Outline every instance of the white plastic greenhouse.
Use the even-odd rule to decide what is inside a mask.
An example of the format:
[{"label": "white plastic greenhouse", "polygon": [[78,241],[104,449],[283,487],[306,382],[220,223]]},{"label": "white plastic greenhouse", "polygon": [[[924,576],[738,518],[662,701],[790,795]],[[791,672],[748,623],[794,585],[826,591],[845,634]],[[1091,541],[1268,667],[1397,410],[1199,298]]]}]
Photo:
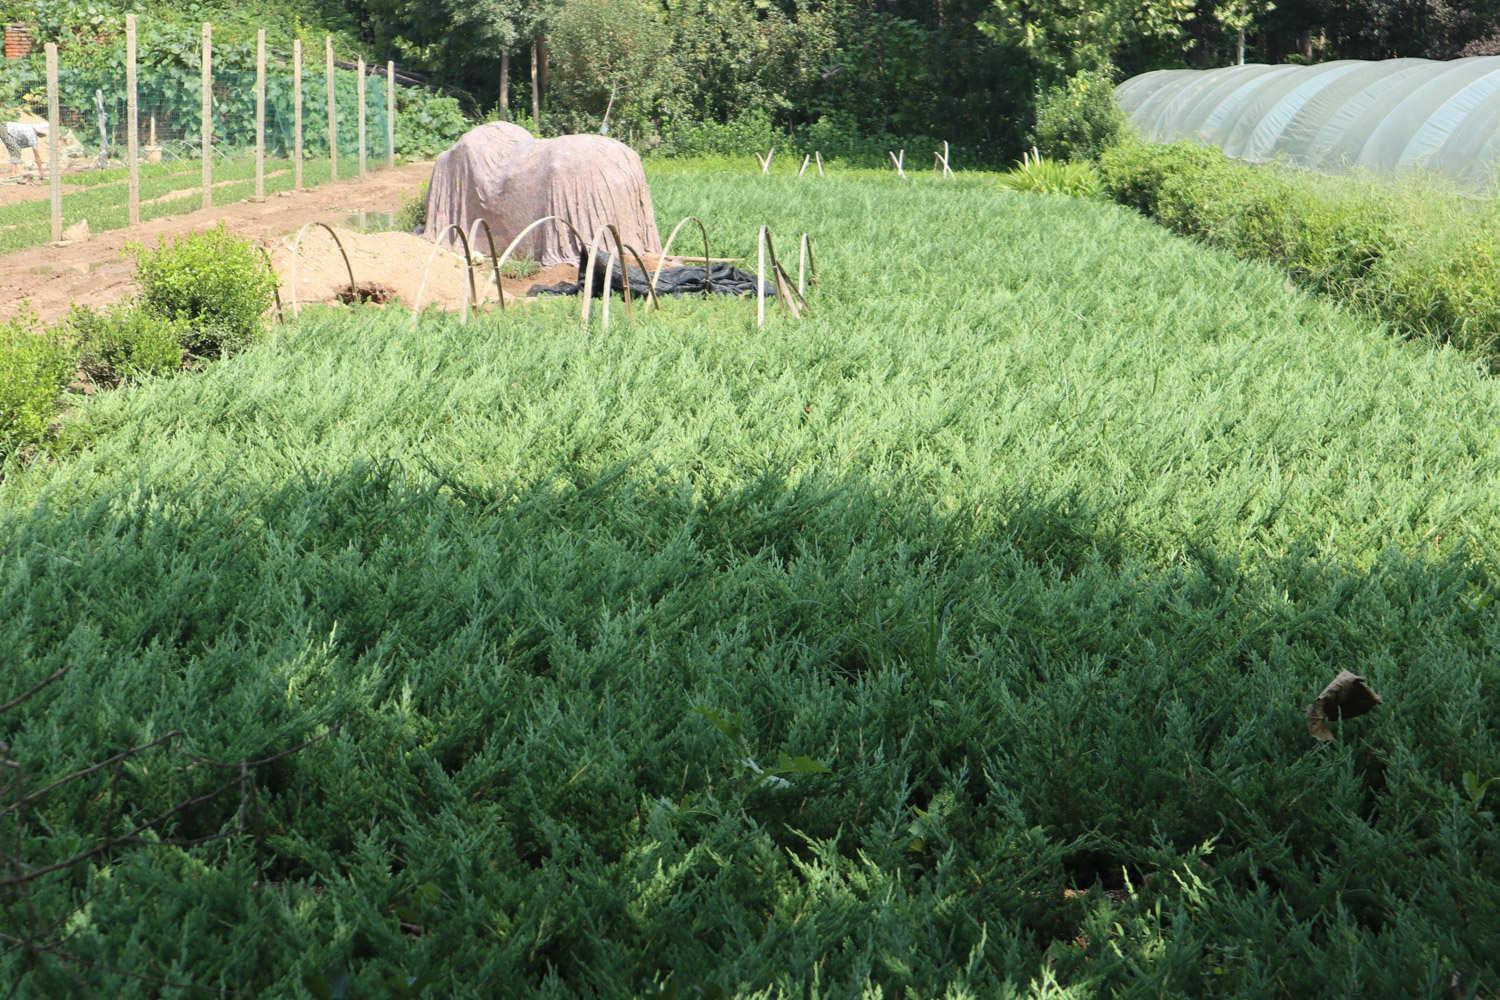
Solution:
[{"label": "white plastic greenhouse", "polygon": [[1116,88],[1119,102],[1142,135],[1154,141],[1192,140],[1216,145],[1229,155],[1251,161],[1281,160],[1328,173],[1360,170],[1387,175],[1418,168],[1442,175],[1470,188],[1490,187],[1500,158],[1500,57],[1476,57],[1449,61],[1402,59],[1375,62],[1339,61],[1316,65],[1250,65],[1210,70],[1160,70],[1133,77]]}]

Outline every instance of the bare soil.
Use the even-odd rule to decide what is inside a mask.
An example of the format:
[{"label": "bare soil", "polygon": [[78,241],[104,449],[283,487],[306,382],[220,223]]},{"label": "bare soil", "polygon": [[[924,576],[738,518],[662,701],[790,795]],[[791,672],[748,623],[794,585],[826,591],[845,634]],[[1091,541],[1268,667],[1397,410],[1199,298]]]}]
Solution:
[{"label": "bare soil", "polygon": [[[152,245],[163,238],[207,229],[223,222],[231,231],[259,242],[274,254],[283,241],[310,221],[337,225],[359,211],[396,211],[430,177],[432,163],[415,163],[373,174],[364,180],[352,180],[274,196],[261,203],[245,202],[153,220],[133,229],[111,230],[74,244],[32,248],[0,256],[0,320],[28,309],[45,321],[62,317],[75,302],[97,306],[125,299],[135,292],[134,263],[124,254],[128,243]],[[400,281],[385,273],[356,273],[357,282],[377,282],[399,288]],[[400,261],[390,257],[390,268],[421,268],[426,259]]]}]

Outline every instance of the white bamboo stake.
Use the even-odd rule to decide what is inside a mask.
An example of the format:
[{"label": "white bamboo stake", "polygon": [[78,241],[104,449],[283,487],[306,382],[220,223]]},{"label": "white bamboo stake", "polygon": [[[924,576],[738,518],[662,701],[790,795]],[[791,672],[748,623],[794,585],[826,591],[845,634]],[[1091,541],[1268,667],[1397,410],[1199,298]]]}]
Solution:
[{"label": "white bamboo stake", "polygon": [[358,159],[359,177],[364,178],[367,174],[367,115],[365,103],[366,99],[366,66],[364,60],[361,56],[357,61],[358,65],[357,94],[358,107],[357,126],[359,152]]},{"label": "white bamboo stake", "polygon": [[818,171],[820,177],[825,177],[824,169],[820,151],[815,151],[815,158]]},{"label": "white bamboo stake", "polygon": [[334,67],[334,56],[331,34],[325,37],[326,69],[326,89],[330,174],[330,181],[338,181],[337,123]]},{"label": "white bamboo stake", "polygon": [[763,327],[765,320],[765,283],[767,227],[763,225],[759,228],[756,282],[757,310],[757,328]]},{"label": "white bamboo stake", "polygon": [[775,152],[774,145],[763,158],[758,152],[754,154],[762,169],[762,173],[768,175],[771,162]]},{"label": "white bamboo stake", "polygon": [[134,14],[126,14],[126,21],[127,158],[128,182],[128,224],[133,227],[140,224],[140,197],[137,52],[136,20]]},{"label": "white bamboo stake", "polygon": [[293,149],[293,168],[294,190],[300,191],[303,187],[303,118],[302,73],[303,65],[302,44],[300,39],[293,39],[293,110],[294,126]]},{"label": "white bamboo stake", "polygon": [[256,98],[256,169],[255,201],[265,201],[265,129],[266,107],[266,49],[264,28],[257,31]]},{"label": "white bamboo stake", "polygon": [[803,233],[800,240],[798,279],[797,285],[799,295],[806,296],[806,286],[805,282],[809,248],[809,237],[807,233]]},{"label": "white bamboo stake", "polygon": [[212,208],[213,165],[212,160],[212,31],[210,23],[204,22],[202,26],[202,49],[200,86],[201,92],[201,114],[200,119],[201,135],[202,209]]},{"label": "white bamboo stake", "polygon": [[804,175],[808,168],[811,158],[810,154],[804,156],[804,161],[798,175],[800,177]]},{"label": "white bamboo stake", "polygon": [[60,122],[60,106],[58,72],[58,53],[56,43],[48,42],[45,46],[48,103],[50,192],[51,236],[52,242],[60,242],[62,238],[61,170],[61,150],[62,140]]},{"label": "white bamboo stake", "polygon": [[890,158],[899,176],[904,179],[906,176],[904,172],[904,149],[902,149],[899,156],[894,152],[889,152]]}]

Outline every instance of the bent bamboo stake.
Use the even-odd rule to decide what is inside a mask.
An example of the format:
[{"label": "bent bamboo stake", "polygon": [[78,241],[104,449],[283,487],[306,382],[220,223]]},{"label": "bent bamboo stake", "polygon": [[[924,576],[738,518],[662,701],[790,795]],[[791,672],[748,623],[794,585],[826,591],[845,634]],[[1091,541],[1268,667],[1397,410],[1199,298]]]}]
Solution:
[{"label": "bent bamboo stake", "polygon": [[815,158],[818,171],[820,177],[825,177],[824,169],[820,151],[815,151]]},{"label": "bent bamboo stake", "polygon": [[[583,328],[587,329],[591,308],[593,275],[595,271],[598,251],[603,236],[608,235],[614,242],[615,254],[607,258],[605,267],[602,314],[602,329],[608,330],[610,311],[611,288],[615,258],[618,257],[622,273],[622,287],[627,319],[633,319],[633,296],[628,273],[628,265],[624,255],[627,249],[634,256],[644,276],[646,270],[643,259],[635,250],[623,243],[615,226],[607,223],[596,233],[590,245],[589,257],[581,290],[583,297],[581,320]],[[648,287],[648,300],[659,308],[659,303],[653,289]]]},{"label": "bent bamboo stake", "polygon": [[275,272],[273,261],[266,247],[262,244],[256,242],[255,246],[262,256],[272,280],[272,289],[278,325],[285,325],[286,321],[280,291],[280,284],[279,279]]},{"label": "bent bamboo stake", "polygon": [[806,173],[811,159],[811,154],[805,155],[803,163],[799,171],[798,176],[801,177]]},{"label": "bent bamboo stake", "polygon": [[712,293],[711,263],[709,259],[709,243],[704,224],[697,217],[689,215],[680,220],[672,230],[659,256],[657,266],[651,277],[650,286],[654,297],[659,277],[674,241],[681,230],[688,222],[696,223],[702,235],[704,248],[703,259],[707,292]]},{"label": "bent bamboo stake", "polygon": [[778,299],[794,318],[800,319],[806,306],[805,299],[795,292],[789,277],[780,263],[775,251],[773,238],[768,228],[763,227],[766,248],[771,260],[773,280],[775,284]]},{"label": "bent bamboo stake", "polygon": [[808,283],[816,284],[816,277],[815,264],[812,258],[810,235],[804,232],[800,237],[799,258],[799,266],[797,286],[799,294],[805,296]]},{"label": "bent bamboo stake", "polygon": [[[616,243],[619,252],[628,301],[632,293],[629,287],[628,265],[624,255],[628,251],[635,259],[643,276],[648,272],[641,254],[631,244]],[[647,292],[649,305],[656,310],[660,309],[659,299],[655,291],[654,285],[648,284]],[[618,234],[616,230],[616,238],[618,241]]]},{"label": "bent bamboo stake", "polygon": [[558,216],[544,216],[527,225],[511,242],[500,256],[496,266],[497,270],[501,270],[512,254],[522,241],[531,231],[548,222],[555,222],[559,223],[568,229],[581,246],[586,246],[587,242],[576,228],[567,220]]},{"label": "bent bamboo stake", "polygon": [[[468,237],[471,244],[477,242],[476,235],[477,230],[482,226],[488,243],[493,270],[494,281],[501,311],[504,312],[504,294],[498,257],[496,252],[492,229],[485,218],[481,217],[475,219],[468,232]],[[480,302],[476,300],[476,311]]]},{"label": "bent bamboo stake", "polygon": [[896,152],[888,152],[888,154],[899,176],[904,179],[906,176],[904,172],[904,149],[901,149],[899,157]]},{"label": "bent bamboo stake", "polygon": [[763,225],[759,228],[758,237],[757,266],[756,276],[757,318],[756,322],[757,328],[763,327],[765,320],[765,309],[764,294],[765,290],[764,277],[766,262],[766,247],[768,232],[767,226]]},{"label": "bent bamboo stake", "polygon": [[430,272],[439,252],[443,251],[442,241],[451,233],[457,233],[464,250],[465,268],[468,280],[468,295],[463,304],[461,315],[461,322],[466,323],[469,317],[471,304],[476,299],[476,293],[472,267],[468,263],[472,257],[468,237],[458,224],[450,224],[437,238],[437,242],[429,256],[412,310],[412,317],[408,331],[414,331],[420,316],[420,310],[430,276]]},{"label": "bent bamboo stake", "polygon": [[771,162],[775,152],[774,145],[763,158],[758,152],[754,154],[762,169],[762,173],[768,175]]},{"label": "bent bamboo stake", "polygon": [[291,248],[291,278],[289,291],[293,318],[300,316],[300,305],[297,292],[298,286],[299,266],[302,243],[308,230],[317,227],[326,231],[332,238],[344,261],[352,295],[355,285],[355,280],[348,254],[336,232],[327,224],[320,222],[312,222],[305,225],[298,231]]},{"label": "bent bamboo stake", "polygon": [[943,151],[934,153],[934,170],[941,170],[942,176],[947,177],[952,176],[952,171],[950,167],[950,153],[948,141],[943,140]]}]

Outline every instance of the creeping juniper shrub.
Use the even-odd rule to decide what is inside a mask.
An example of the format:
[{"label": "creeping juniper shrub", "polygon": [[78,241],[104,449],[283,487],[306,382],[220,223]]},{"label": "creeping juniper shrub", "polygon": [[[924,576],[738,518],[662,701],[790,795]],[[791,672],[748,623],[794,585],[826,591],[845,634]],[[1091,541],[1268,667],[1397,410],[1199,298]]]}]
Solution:
[{"label": "creeping juniper shrub", "polygon": [[182,345],[193,355],[218,356],[246,347],[262,331],[264,315],[272,304],[276,282],[259,250],[250,242],[229,233],[222,225],[212,230],[188,235],[153,249],[134,248],[144,309],[157,316],[187,324],[192,330]]},{"label": "creeping juniper shrub", "polygon": [[1098,163],[1105,191],[1117,201],[1141,211],[1171,229],[1245,257],[1279,265],[1300,285],[1368,310],[1404,334],[1449,343],[1486,357],[1492,366],[1500,365],[1500,245],[1495,208],[1488,202],[1467,198],[1435,178],[1411,177],[1395,181],[1358,177],[1329,177],[1280,166],[1254,165],[1232,159],[1213,147],[1187,143],[1160,145],[1128,140],[1103,152]]}]

